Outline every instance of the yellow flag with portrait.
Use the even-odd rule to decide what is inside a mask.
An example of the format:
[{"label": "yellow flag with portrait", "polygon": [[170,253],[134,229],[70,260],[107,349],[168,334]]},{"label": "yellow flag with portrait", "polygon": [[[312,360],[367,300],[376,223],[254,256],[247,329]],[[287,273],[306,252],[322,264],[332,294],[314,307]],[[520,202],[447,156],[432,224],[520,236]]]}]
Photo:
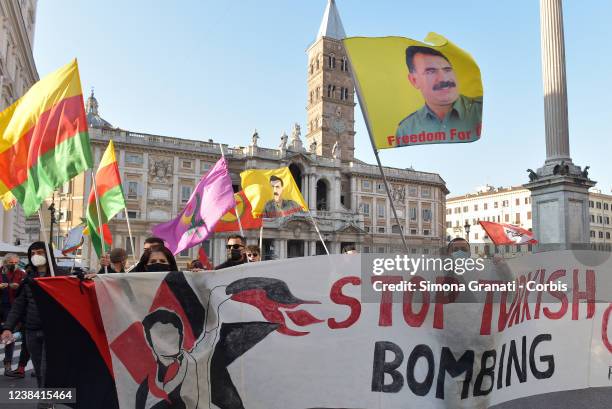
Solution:
[{"label": "yellow flag with portrait", "polygon": [[251,204],[252,208],[252,213],[254,217],[274,218],[283,217],[301,211],[308,211],[308,208],[296,183],[288,167],[282,167],[284,168],[260,170],[246,170],[241,173],[241,182],[244,193]]},{"label": "yellow flag with portrait", "polygon": [[414,145],[446,143],[462,143],[478,141],[481,137],[483,92],[480,69],[471,55],[439,34],[429,33],[424,42],[400,37],[384,37],[380,38],[352,37],[343,40],[354,76],[360,104],[365,118],[369,125],[370,135],[377,149],[383,149]]}]

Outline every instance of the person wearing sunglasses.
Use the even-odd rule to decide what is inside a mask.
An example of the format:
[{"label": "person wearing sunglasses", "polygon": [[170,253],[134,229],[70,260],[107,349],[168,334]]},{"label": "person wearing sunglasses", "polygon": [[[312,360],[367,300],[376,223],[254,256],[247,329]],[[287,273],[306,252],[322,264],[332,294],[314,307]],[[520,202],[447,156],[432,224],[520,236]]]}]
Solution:
[{"label": "person wearing sunglasses", "polygon": [[243,236],[239,235],[232,235],[228,237],[226,245],[227,256],[227,260],[221,264],[215,267],[215,270],[226,268],[246,263],[247,261],[245,249],[246,240]]},{"label": "person wearing sunglasses", "polygon": [[246,246],[246,251],[245,251],[248,262],[257,262],[261,261],[261,254],[259,246],[255,245],[250,245]]}]

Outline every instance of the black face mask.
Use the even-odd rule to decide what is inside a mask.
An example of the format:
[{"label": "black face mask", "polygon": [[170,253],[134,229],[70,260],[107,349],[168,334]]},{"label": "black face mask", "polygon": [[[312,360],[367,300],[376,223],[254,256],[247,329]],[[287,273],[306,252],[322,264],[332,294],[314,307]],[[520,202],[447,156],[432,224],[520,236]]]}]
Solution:
[{"label": "black face mask", "polygon": [[229,259],[233,261],[238,261],[242,259],[243,255],[241,250],[239,249],[232,249],[230,250]]},{"label": "black face mask", "polygon": [[145,266],[145,270],[148,272],[166,272],[170,271],[170,264],[154,263]]}]

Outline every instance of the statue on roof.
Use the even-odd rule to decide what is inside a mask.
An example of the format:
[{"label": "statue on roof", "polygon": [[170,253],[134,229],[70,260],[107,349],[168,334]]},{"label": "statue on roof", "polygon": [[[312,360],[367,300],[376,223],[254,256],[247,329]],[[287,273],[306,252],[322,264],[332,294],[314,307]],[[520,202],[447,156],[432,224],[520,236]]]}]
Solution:
[{"label": "statue on roof", "polygon": [[336,141],[333,146],[332,149],[332,157],[335,159],[339,159],[340,157],[340,150],[339,143],[340,142]]},{"label": "statue on roof", "polygon": [[255,128],[253,135],[252,134],[252,139],[251,146],[256,147],[258,142],[259,137],[258,134],[257,130]]},{"label": "statue on roof", "polygon": [[281,136],[281,142],[278,149],[282,151],[286,150],[287,149],[287,145],[288,137],[285,131],[283,133]]}]

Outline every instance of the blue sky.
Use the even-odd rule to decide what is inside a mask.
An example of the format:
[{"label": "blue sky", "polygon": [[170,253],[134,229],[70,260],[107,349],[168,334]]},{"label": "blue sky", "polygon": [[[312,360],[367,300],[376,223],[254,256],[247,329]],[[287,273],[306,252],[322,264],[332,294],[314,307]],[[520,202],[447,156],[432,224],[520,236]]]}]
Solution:
[{"label": "blue sky", "polygon": [[[41,76],[78,57],[84,91],[94,85],[102,116],[114,125],[129,130],[187,138],[220,141],[235,146],[248,144],[254,128],[259,130],[260,146],[277,147],[282,131],[290,132],[293,122],[306,123],[306,49],[314,41],[327,0],[160,1],[87,1],[52,0],[38,2],[34,55]],[[479,0],[423,2],[381,0],[366,2],[336,0],[347,35],[373,36],[398,35],[422,40],[429,31],[437,31],[471,53],[480,65],[485,89],[483,135],[479,142],[468,144],[417,146],[381,151],[382,164],[439,173],[446,180],[452,195],[461,194],[485,183],[497,186],[519,185],[528,181],[526,169],[541,167],[545,154],[539,23],[539,0],[517,0],[510,2]],[[564,1],[571,155],[576,165],[591,165],[590,176],[606,194],[612,189],[612,110],[609,98],[612,28],[608,20],[612,13],[612,1],[592,0],[588,2]],[[374,163],[374,158],[358,106],[356,116],[356,157]]]}]

